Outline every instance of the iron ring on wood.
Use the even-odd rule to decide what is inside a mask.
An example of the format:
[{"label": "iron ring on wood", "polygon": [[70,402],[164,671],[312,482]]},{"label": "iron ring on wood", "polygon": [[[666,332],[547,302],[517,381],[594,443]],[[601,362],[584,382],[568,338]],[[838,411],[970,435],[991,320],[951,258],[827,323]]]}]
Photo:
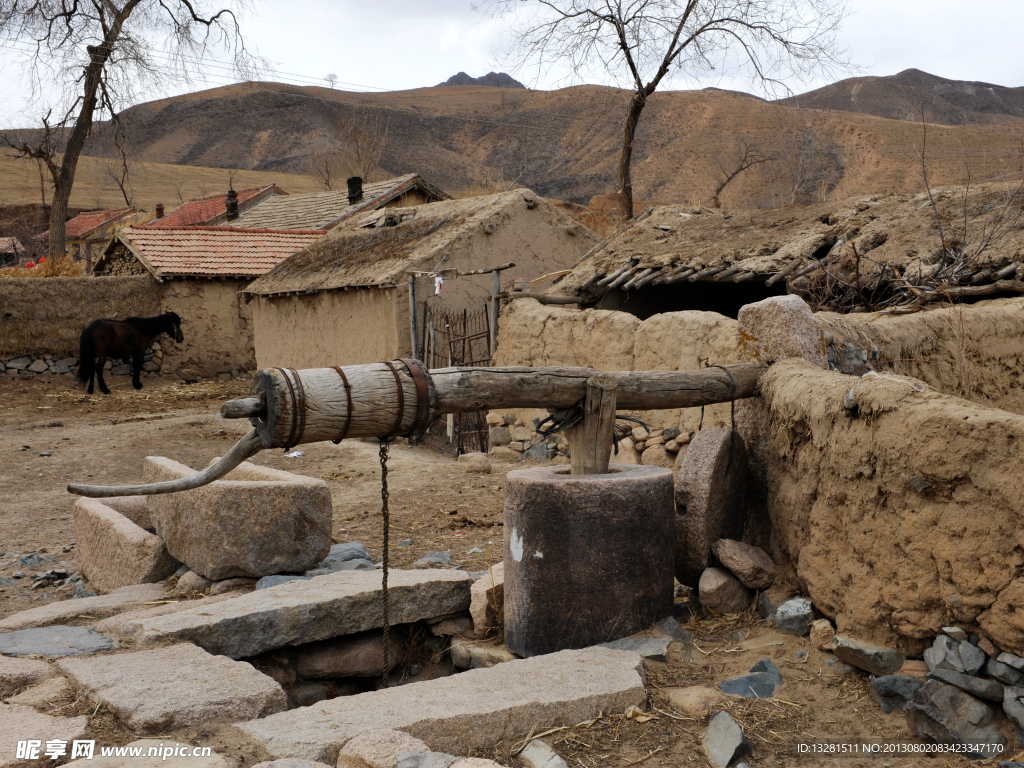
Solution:
[{"label": "iron ring on wood", "polygon": [[417,399],[417,407],[415,420],[409,431],[402,437],[418,437],[424,433],[430,422],[430,394],[429,377],[420,361],[412,359],[401,358],[400,360],[408,369],[416,387]]}]

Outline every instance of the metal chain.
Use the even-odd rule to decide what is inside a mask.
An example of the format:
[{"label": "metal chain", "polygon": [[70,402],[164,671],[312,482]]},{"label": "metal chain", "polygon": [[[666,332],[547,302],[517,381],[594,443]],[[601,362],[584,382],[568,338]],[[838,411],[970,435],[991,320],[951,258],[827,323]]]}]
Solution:
[{"label": "metal chain", "polygon": [[387,688],[389,684],[389,663],[390,649],[389,645],[390,611],[388,584],[389,556],[389,495],[387,481],[388,470],[387,465],[389,445],[389,437],[380,437],[379,457],[381,468],[381,489],[383,524],[382,594],[383,620],[382,647],[382,687]]}]

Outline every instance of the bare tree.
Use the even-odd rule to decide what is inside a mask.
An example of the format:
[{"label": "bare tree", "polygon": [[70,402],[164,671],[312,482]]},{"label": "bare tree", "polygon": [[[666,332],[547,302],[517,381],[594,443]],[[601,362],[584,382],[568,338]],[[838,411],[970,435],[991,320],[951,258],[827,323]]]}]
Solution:
[{"label": "bare tree", "polygon": [[34,97],[41,98],[55,85],[61,92],[63,118],[53,125],[44,119],[44,131],[60,133],[64,141],[59,157],[41,142],[5,140],[8,146],[14,145],[23,157],[44,160],[54,183],[48,245],[51,258],[65,254],[65,220],[78,162],[95,121],[106,113],[115,121],[123,107],[132,103],[141,90],[173,78],[188,81],[202,78],[204,64],[215,50],[227,51],[239,76],[246,77],[262,63],[249,54],[241,36],[238,13],[245,0],[222,0],[227,7],[210,8],[205,0],[37,0],[30,2],[11,1],[0,4],[0,40],[30,45],[34,53],[23,61],[23,73],[31,85]]},{"label": "bare tree", "polygon": [[335,184],[343,180],[344,176],[343,166],[344,162],[342,154],[336,148],[328,146],[319,148],[309,153],[307,164],[308,173],[313,176],[321,188],[326,191],[334,190]]},{"label": "bare tree", "polygon": [[343,116],[338,125],[340,150],[344,159],[346,172],[368,179],[377,171],[386,146],[390,120],[388,115],[382,109],[370,109]]},{"label": "bare tree", "polygon": [[618,168],[619,199],[624,218],[633,218],[632,154],[639,119],[648,100],[671,72],[693,77],[736,69],[740,61],[754,79],[769,87],[793,76],[799,77],[814,71],[847,68],[840,60],[836,42],[837,30],[847,11],[843,0],[533,0],[534,13],[522,9],[522,0],[478,0],[475,7],[496,16],[514,13],[512,58],[520,65],[533,64],[540,71],[560,62],[568,66],[574,77],[581,77],[594,67],[629,79],[632,95],[626,109]]},{"label": "bare tree", "polygon": [[801,205],[824,201],[839,184],[845,172],[844,152],[842,146],[833,140],[827,130],[811,122],[800,124],[795,118],[787,130],[780,131],[772,163],[765,167],[764,197],[757,202],[760,206],[772,208]]},{"label": "bare tree", "polygon": [[734,139],[735,145],[726,153],[716,152],[715,160],[719,170],[716,174],[716,187],[712,197],[712,205],[716,208],[721,207],[720,197],[727,185],[747,169],[763,163],[769,162],[774,159],[764,154],[756,147],[743,137]]},{"label": "bare tree", "polygon": [[138,167],[137,156],[134,146],[131,141],[131,132],[127,119],[123,118],[112,120],[94,133],[96,137],[95,143],[104,178],[110,181],[120,192],[127,206],[132,206],[134,194],[132,186],[132,179]]},{"label": "bare tree", "polygon": [[329,84],[333,90],[338,79],[337,74],[333,73],[328,73],[324,78]]}]

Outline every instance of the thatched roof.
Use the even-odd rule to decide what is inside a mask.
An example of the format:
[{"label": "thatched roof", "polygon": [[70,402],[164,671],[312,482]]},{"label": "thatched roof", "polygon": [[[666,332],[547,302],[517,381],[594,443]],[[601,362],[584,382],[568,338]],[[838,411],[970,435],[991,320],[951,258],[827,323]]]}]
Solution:
[{"label": "thatched roof", "polygon": [[[802,207],[767,210],[714,210],[676,205],[650,209],[613,235],[583,259],[553,290],[558,293],[580,296],[593,303],[613,289],[642,290],[646,287],[698,281],[731,282],[785,282],[798,289],[817,271],[842,276],[850,271],[855,247],[865,273],[883,273],[926,281],[936,271],[941,245],[935,215],[926,192],[916,196],[900,195],[865,196]],[[1020,218],[1022,195],[1017,185],[988,184],[972,187],[965,203],[963,187],[950,187],[933,191],[947,243],[956,248],[964,244],[964,224],[966,211],[966,250],[977,249],[995,227],[1000,236],[985,247],[961,277],[960,283],[983,284],[1013,275],[1012,265],[1024,263],[1024,219]]]},{"label": "thatched roof", "polygon": [[407,272],[411,270],[429,271],[439,264],[444,256],[471,247],[474,238],[484,233],[492,233],[527,207],[550,206],[543,199],[528,190],[521,189],[494,195],[438,202],[408,208],[390,208],[370,213],[346,226],[331,231],[326,237],[287,259],[247,287],[243,293],[262,295],[307,293],[351,287],[394,286],[407,280]]}]

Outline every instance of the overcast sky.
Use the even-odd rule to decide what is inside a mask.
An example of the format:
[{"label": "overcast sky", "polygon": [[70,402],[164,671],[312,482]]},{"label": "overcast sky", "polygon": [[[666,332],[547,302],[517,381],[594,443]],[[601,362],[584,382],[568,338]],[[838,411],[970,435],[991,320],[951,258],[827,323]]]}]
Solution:
[{"label": "overcast sky", "polygon": [[[368,88],[395,90],[431,86],[462,70],[476,77],[492,70],[508,71],[532,88],[551,89],[573,84],[561,71],[541,73],[531,70],[512,72],[497,54],[508,37],[505,22],[472,11],[469,0],[261,0],[257,0],[243,24],[249,43],[294,82],[303,82],[294,76],[315,80],[334,72],[340,81]],[[975,0],[967,5],[953,0],[849,0],[853,12],[844,24],[841,40],[852,60],[863,68],[863,74],[888,75],[913,67],[950,79],[984,81],[1009,86],[1024,86],[1024,57],[1020,40],[1024,24],[1024,0]],[[40,111],[39,103],[26,102],[25,91],[13,77],[16,70],[10,49],[0,47],[0,126],[33,124]],[[744,79],[692,82],[677,78],[667,88],[684,89],[709,85],[757,92]],[[206,84],[211,87],[229,82],[227,76],[213,73]],[[794,81],[788,84],[798,93],[825,83],[802,84]],[[621,85],[596,72],[587,82]]]}]

